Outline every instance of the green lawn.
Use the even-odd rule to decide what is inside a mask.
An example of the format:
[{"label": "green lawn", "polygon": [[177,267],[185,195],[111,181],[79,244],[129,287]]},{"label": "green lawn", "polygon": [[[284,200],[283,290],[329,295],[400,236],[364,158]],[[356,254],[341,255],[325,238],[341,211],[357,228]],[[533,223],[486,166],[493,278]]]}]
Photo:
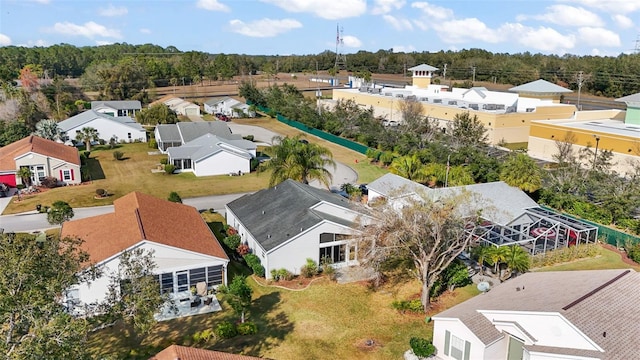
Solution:
[{"label": "green lawn", "polygon": [[640,271],[640,265],[632,267],[622,261],[620,254],[605,248],[601,247],[599,255],[595,257],[576,260],[571,262],[535,269],[535,271],[564,271],[587,270],[614,269],[620,269],[633,268],[637,271]]}]

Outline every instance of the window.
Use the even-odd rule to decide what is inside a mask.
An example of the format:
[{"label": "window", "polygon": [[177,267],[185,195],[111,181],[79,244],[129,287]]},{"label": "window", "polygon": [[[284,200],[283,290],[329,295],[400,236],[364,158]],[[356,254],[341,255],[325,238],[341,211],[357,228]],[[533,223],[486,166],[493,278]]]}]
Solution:
[{"label": "window", "polygon": [[65,169],[67,170],[62,170],[62,180],[67,181],[68,181],[72,180],[72,176],[71,171],[70,169]]},{"label": "window", "polygon": [[346,261],[346,244],[342,244],[338,245],[320,248],[319,251],[319,258],[321,263],[325,257],[329,259],[334,263],[341,263]]},{"label": "window", "polygon": [[320,236],[320,243],[325,243],[337,241],[344,241],[349,239],[350,237],[349,235],[341,234],[325,233],[321,233]]},{"label": "window", "polygon": [[181,292],[189,290],[189,285],[188,272],[186,271],[181,271],[176,273],[177,281],[177,292]]},{"label": "window", "polygon": [[128,139],[131,140],[132,138],[132,134],[130,133],[128,133]]},{"label": "window", "polygon": [[180,159],[177,159],[173,160],[173,164],[177,170],[182,169],[182,160]]},{"label": "window", "polygon": [[445,335],[444,354],[452,357],[457,360],[470,360],[470,342],[464,340],[451,334],[449,330],[445,331]]},{"label": "window", "polygon": [[197,283],[202,282],[206,282],[206,274],[204,266],[203,268],[191,269],[189,272],[191,286],[195,286]]},{"label": "window", "polygon": [[207,267],[207,285],[210,286],[221,285],[223,282],[223,267],[220,265],[217,266]]},{"label": "window", "polygon": [[184,159],[183,162],[183,168],[186,169],[191,169],[192,165],[191,163],[191,159]]}]

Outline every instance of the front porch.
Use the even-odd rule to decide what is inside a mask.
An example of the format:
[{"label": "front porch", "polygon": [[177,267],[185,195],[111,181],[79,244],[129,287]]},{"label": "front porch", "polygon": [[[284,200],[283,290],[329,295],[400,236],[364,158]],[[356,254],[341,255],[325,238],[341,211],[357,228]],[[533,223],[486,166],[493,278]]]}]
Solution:
[{"label": "front porch", "polygon": [[204,296],[194,295],[189,291],[180,292],[172,294],[171,301],[165,304],[160,313],[153,316],[158,321],[165,321],[178,318],[190,316],[210,313],[222,310],[221,306],[214,293]]}]

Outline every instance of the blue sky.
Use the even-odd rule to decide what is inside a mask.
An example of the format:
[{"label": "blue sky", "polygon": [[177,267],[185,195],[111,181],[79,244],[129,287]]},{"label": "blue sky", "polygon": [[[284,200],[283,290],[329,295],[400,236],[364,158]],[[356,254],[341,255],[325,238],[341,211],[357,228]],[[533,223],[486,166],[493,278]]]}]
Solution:
[{"label": "blue sky", "polygon": [[214,53],[265,54],[269,55],[312,54],[336,49],[337,27],[342,29],[340,51],[347,54],[361,50],[374,51],[392,48],[396,51],[440,51],[479,48],[498,53],[518,53],[528,51],[532,53],[616,56],[622,53],[631,53],[640,43],[640,0],[457,0],[421,1],[399,0],[160,0],[101,1],[85,0],[0,0],[0,45],[43,46],[64,43],[80,46],[124,42],[132,44],[151,43],[165,47],[172,45],[183,51],[193,50]]}]

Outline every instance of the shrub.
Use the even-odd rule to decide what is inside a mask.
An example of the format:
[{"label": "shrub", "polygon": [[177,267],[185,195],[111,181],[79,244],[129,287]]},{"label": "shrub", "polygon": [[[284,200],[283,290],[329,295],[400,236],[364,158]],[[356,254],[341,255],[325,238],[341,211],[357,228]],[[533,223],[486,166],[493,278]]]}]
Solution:
[{"label": "shrub", "polygon": [[206,330],[196,332],[193,336],[193,339],[194,343],[208,342],[209,340],[215,336],[214,331],[211,329],[204,329]]},{"label": "shrub", "polygon": [[321,259],[321,269],[323,274],[328,276],[330,280],[334,280],[335,278],[336,271],[332,264],[333,263],[331,258],[326,256],[325,257]]},{"label": "shrub", "polygon": [[532,256],[531,261],[531,268],[547,266],[559,263],[566,262],[582,258],[593,257],[599,254],[600,249],[597,244],[580,244],[580,245],[557,249],[548,251],[545,253]]},{"label": "shrub", "polygon": [[214,329],[215,334],[221,338],[227,339],[235,337],[238,333],[236,328],[231,322],[225,321],[217,325],[215,331]]},{"label": "shrub", "polygon": [[165,165],[169,164],[168,163],[168,158],[161,158],[160,160],[160,164]]},{"label": "shrub", "polygon": [[392,302],[392,308],[402,313],[408,312],[417,313],[422,313],[424,310],[420,299],[416,299],[412,300],[398,300]]},{"label": "shrub", "polygon": [[237,253],[242,256],[244,256],[250,252],[250,249],[248,245],[244,244],[240,244],[236,249]]},{"label": "shrub", "polygon": [[25,189],[26,187],[26,185],[24,184],[17,184],[16,187],[19,190]]},{"label": "shrub", "polygon": [[294,275],[289,271],[286,269],[283,268],[279,269],[275,269],[271,270],[271,276],[274,281],[287,281],[293,279]]},{"label": "shrub", "polygon": [[176,169],[177,168],[173,165],[171,164],[167,164],[164,166],[164,170],[166,174],[173,174]]},{"label": "shrub", "polygon": [[102,189],[96,189],[96,195],[100,197],[106,197],[108,194],[106,190]]},{"label": "shrub", "polygon": [[225,230],[226,234],[229,235],[234,235],[238,234],[238,231],[234,228],[231,226],[227,226]]},{"label": "shrub", "polygon": [[83,151],[83,153],[82,153],[85,157],[87,159],[91,158],[90,157],[91,152],[89,151]]},{"label": "shrub", "polygon": [[257,326],[255,323],[251,322],[245,322],[237,325],[237,333],[241,335],[249,335],[256,334],[258,331]]},{"label": "shrub", "polygon": [[176,203],[182,203],[182,200],[180,196],[177,192],[173,191],[169,193],[168,200],[169,201]]},{"label": "shrub", "polygon": [[148,147],[153,149],[157,148],[157,141],[153,138],[148,141]]},{"label": "shrub", "polygon": [[120,151],[115,151],[111,154],[113,154],[113,158],[118,161],[123,159],[124,155],[124,153]]},{"label": "shrub", "polygon": [[413,337],[410,340],[410,346],[414,354],[419,357],[428,357],[435,354],[436,350],[435,346],[429,341],[423,338]]},{"label": "shrub", "polygon": [[58,179],[54,177],[50,176],[48,176],[41,180],[41,185],[47,188],[54,188],[58,187]]},{"label": "shrub", "polygon": [[241,243],[241,239],[240,235],[236,234],[228,236],[222,240],[231,250],[236,250],[240,244]]},{"label": "shrub", "polygon": [[627,244],[625,247],[626,253],[627,251],[627,256],[632,260],[637,263],[640,263],[640,243],[636,243],[638,244]]},{"label": "shrub", "polygon": [[260,258],[257,255],[249,253],[244,256],[244,259],[247,264],[253,271],[255,275],[262,277],[264,277],[265,271],[264,267],[261,264]]},{"label": "shrub", "polygon": [[379,161],[382,151],[379,150],[374,148],[368,148],[366,152],[366,156],[375,162]]},{"label": "shrub", "polygon": [[243,139],[250,141],[254,141],[254,135],[246,135],[248,136],[244,136]]},{"label": "shrub", "polygon": [[308,278],[315,276],[318,272],[318,266],[316,262],[312,259],[311,258],[307,258],[305,265],[301,266],[300,272],[303,277]]},{"label": "shrub", "polygon": [[380,156],[380,161],[386,166],[390,165],[393,161],[394,157],[393,153],[389,152],[383,152]]}]

